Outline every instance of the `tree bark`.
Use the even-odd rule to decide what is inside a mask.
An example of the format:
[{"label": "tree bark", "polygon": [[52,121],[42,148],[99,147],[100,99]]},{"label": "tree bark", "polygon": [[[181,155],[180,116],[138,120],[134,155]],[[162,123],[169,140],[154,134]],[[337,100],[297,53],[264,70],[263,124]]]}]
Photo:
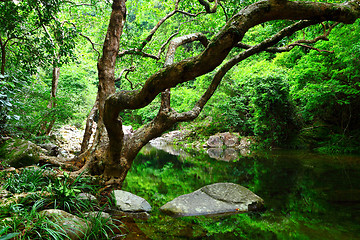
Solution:
[{"label": "tree bark", "polygon": [[[54,64],[52,72],[52,80],[51,95],[49,103],[47,106],[50,112],[51,110],[52,109],[56,107],[56,95],[57,91],[58,83],[60,72],[60,68],[56,66]],[[49,135],[56,120],[56,116],[52,116],[52,118],[49,123],[49,125],[47,120],[44,120],[41,124],[39,132],[38,131],[37,135]],[[52,115],[51,112],[50,115]]]},{"label": "tree bark", "polygon": [[93,127],[95,123],[95,117],[98,112],[98,99],[96,99],[95,103],[90,112],[90,113],[87,118],[86,125],[84,132],[83,140],[82,141],[80,154],[86,151],[88,149],[90,140],[93,133]]},{"label": "tree bark", "polygon": [[[54,68],[53,66],[52,79],[52,83],[51,96],[51,100],[49,104],[51,110],[52,109],[56,107],[56,96],[58,85],[59,78],[60,74],[60,68],[56,66]],[[49,125],[46,130],[45,135],[49,135],[56,120],[56,119],[55,115],[51,121],[50,121]]]},{"label": "tree bark", "polygon": [[3,43],[2,39],[0,36],[0,40],[1,54],[1,68],[0,72],[3,76],[5,74],[5,70],[6,56],[6,47],[5,43]]},{"label": "tree bark", "polygon": [[[115,137],[113,134],[111,137],[116,139],[116,144],[108,145],[107,134],[104,123],[104,107],[107,97],[115,92],[115,72],[116,60],[119,50],[120,39],[123,29],[126,16],[126,11],[125,0],[114,0],[112,6],[112,11],[103,47],[103,53],[97,65],[99,82],[97,99],[93,110],[98,109],[98,122],[93,144],[89,149],[85,151],[77,158],[75,160],[82,162],[85,160],[85,164],[80,171],[88,170],[92,173],[97,173],[107,175],[114,175],[112,172],[112,167],[116,167],[116,165],[110,166],[109,163],[112,158],[118,158],[117,154],[121,149],[123,138],[122,124],[119,120],[113,129],[116,131]],[[114,117],[118,119],[118,114]],[[105,165],[105,169],[101,167]]]}]

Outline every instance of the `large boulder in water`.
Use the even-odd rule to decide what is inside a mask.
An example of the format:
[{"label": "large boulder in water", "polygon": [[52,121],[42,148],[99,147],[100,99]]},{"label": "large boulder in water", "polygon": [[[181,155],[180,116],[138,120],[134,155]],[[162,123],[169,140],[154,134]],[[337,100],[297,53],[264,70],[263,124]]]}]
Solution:
[{"label": "large boulder in water", "polygon": [[160,209],[164,213],[174,217],[208,215],[227,215],[248,212],[262,209],[264,201],[258,196],[246,188],[237,184],[231,183],[216,183],[214,184],[205,186],[198,190],[189,194],[183,195],[180,196],[162,206]]}]

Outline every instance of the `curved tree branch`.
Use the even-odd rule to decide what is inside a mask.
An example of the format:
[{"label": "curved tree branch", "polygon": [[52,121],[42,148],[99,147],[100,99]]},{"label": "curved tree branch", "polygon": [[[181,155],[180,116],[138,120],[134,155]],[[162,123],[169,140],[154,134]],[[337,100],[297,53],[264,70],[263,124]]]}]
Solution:
[{"label": "curved tree branch", "polygon": [[163,48],[176,34],[171,35],[168,39],[165,44],[163,44],[159,51],[158,55],[156,55],[156,56],[152,54],[144,53],[143,50],[148,43],[150,42],[157,31],[164,22],[173,16],[177,13],[179,13],[188,16],[195,17],[205,12],[201,12],[196,14],[189,13],[178,9],[178,7],[180,0],[176,0],[174,10],[169,13],[161,19],[160,20],[153,28],[145,39],[140,45],[138,48],[135,48],[119,52],[118,56],[121,57],[125,55],[132,54],[141,55],[139,56],[148,57],[157,60],[159,60]]},{"label": "curved tree branch", "polygon": [[213,8],[211,8],[210,3],[208,1],[204,0],[198,0],[201,5],[203,5],[207,13],[215,13],[217,9],[218,3],[219,0],[215,0],[215,6],[214,4]]},{"label": "curved tree branch", "polygon": [[360,16],[360,6],[355,2],[351,2],[343,4],[336,4],[317,2],[287,2],[286,4],[273,6],[269,1],[261,1],[245,8],[229,20],[222,30],[214,38],[205,50],[200,54],[192,58],[186,59],[171,65],[159,71],[148,78],[141,90],[126,92],[125,91],[116,93],[107,99],[107,103],[114,111],[119,112],[123,109],[135,109],[143,107],[150,103],[158,94],[168,88],[174,87],[178,84],[188,81],[211,71],[221,64],[230,51],[243,37],[246,32],[252,27],[263,22],[280,19],[293,19],[291,20],[305,19],[319,21],[329,20],[347,23],[352,23]]},{"label": "curved tree branch", "polygon": [[236,56],[231,59],[220,68],[216,73],[211,83],[206,91],[191,110],[187,112],[180,113],[172,112],[171,118],[175,121],[180,122],[193,120],[193,119],[197,118],[203,108],[210,98],[211,98],[222,79],[229,70],[238,63],[249,57],[266,49],[270,46],[274,45],[287,36],[290,36],[296,32],[300,30],[309,26],[318,23],[315,21],[300,21],[285,28],[276,34],[260,43],[240,53]]},{"label": "curved tree branch", "polygon": [[[169,117],[173,110],[170,105],[170,89],[165,89],[161,94],[161,105],[158,113],[156,117],[149,123],[142,128],[137,130],[132,137],[127,140],[124,144],[124,154],[127,159],[132,159],[133,155],[138,153],[143,146],[152,139],[161,135],[165,131],[171,127],[176,121]],[[166,56],[164,66],[165,67],[173,64],[175,52],[178,47],[187,43],[196,41],[200,41],[204,47],[207,47],[208,41],[205,35],[201,33],[196,33],[179,37],[172,40],[169,45]]]},{"label": "curved tree branch", "polygon": [[[142,89],[131,91],[119,91],[109,96],[105,101],[103,118],[109,137],[109,160],[106,161],[104,175],[118,178],[123,181],[136,155],[142,146],[154,137],[160,136],[163,131],[170,128],[174,123],[192,118],[195,112],[199,112],[213,93],[222,78],[230,68],[243,59],[266,49],[279,41],[282,34],[288,34],[295,29],[284,29],[281,34],[276,35],[241,53],[222,66],[216,75],[207,91],[195,106],[196,111],[183,113],[160,111],[153,121],[135,132],[132,137],[124,140],[121,121],[118,117],[120,112],[125,109],[136,109],[148,105],[160,93],[181,83],[192,80],[213,70],[222,63],[229,53],[244,36],[247,31],[252,27],[267,21],[283,19],[298,20],[312,20],[317,23],[326,20],[353,23],[360,15],[360,6],[357,0],[343,4],[337,4],[318,2],[301,2],[264,0],[248,6],[232,17],[217,35],[213,39],[202,53],[194,57],[183,60],[165,67],[147,79]],[[110,59],[109,64],[114,64],[113,56],[119,52],[111,46],[109,50],[105,49],[108,45],[104,44],[104,55],[109,54],[108,58],[100,59],[99,65],[109,67],[105,69],[99,68],[99,80],[102,73],[111,76],[108,80],[113,80],[113,71],[116,66],[101,62]],[[302,22],[298,24],[311,24],[311,22]],[[169,109],[167,102],[164,109]],[[114,3],[120,1],[114,0]]]},{"label": "curved tree branch", "polygon": [[[299,46],[312,49],[317,51],[320,52],[326,52],[333,53],[333,51],[323,50],[307,45],[308,44],[313,44],[321,40],[323,40],[328,41],[328,37],[331,32],[335,26],[336,26],[340,23],[334,23],[327,29],[324,28],[324,34],[316,37],[315,38],[310,40],[302,39],[283,47],[270,47],[266,49],[265,50],[265,51],[274,53],[277,52],[287,52],[291,50],[296,46]],[[252,47],[251,45],[246,44],[242,43],[238,43],[236,46],[244,49],[248,49]],[[321,24],[324,26],[323,22]]]},{"label": "curved tree branch", "polygon": [[[234,66],[241,61],[277,43],[286,36],[290,36],[297,31],[314,24],[319,23],[316,21],[301,21],[285,28],[270,38],[265,40],[259,44],[244,51],[231,59],[220,68],[215,75],[211,83],[206,91],[191,110],[187,112],[179,113],[170,107],[170,88],[161,93],[161,106],[158,114],[153,121],[146,125],[142,128],[137,130],[124,146],[131,146],[131,149],[126,149],[125,153],[129,155],[134,154],[136,155],[145,144],[152,139],[161,135],[165,131],[172,127],[175,123],[193,120],[198,116],[205,105],[212,96],[226,73]],[[200,40],[204,43],[203,35],[197,35],[193,34],[174,39],[170,44],[165,65],[172,64],[176,48],[185,43],[197,40]],[[133,156],[127,156],[129,160]]]}]

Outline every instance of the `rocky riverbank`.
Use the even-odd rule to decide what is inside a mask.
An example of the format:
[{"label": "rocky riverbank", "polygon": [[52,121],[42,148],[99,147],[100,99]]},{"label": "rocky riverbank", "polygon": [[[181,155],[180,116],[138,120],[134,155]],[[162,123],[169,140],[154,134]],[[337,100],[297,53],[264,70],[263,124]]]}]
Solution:
[{"label": "rocky riverbank", "polygon": [[190,156],[186,149],[192,149],[196,151],[202,151],[207,153],[210,157],[218,160],[227,161],[232,161],[237,160],[241,156],[249,156],[251,153],[251,148],[256,142],[254,137],[243,137],[238,133],[229,133],[231,132],[218,133],[209,137],[205,142],[193,141],[195,142],[189,142],[188,139],[192,132],[188,130],[176,130],[162,135],[162,136],[157,138],[150,141],[150,145],[158,149],[160,149],[173,155]]}]

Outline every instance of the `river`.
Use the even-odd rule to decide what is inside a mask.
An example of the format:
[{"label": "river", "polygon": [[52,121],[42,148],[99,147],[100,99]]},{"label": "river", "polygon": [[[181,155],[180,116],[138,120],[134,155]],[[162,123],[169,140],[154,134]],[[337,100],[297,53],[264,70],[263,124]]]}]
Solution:
[{"label": "river", "polygon": [[[147,199],[153,208],[150,220],[135,220],[135,228],[129,229],[128,239],[283,239],[360,239],[360,156],[341,155],[331,156],[306,151],[292,150],[275,150],[267,152],[253,153],[251,157],[240,157],[234,161],[218,161],[196,151],[176,156],[154,148],[148,147],[143,149],[135,161],[122,188]],[[189,193],[209,184],[217,182],[232,182],[245,186],[264,199],[266,209],[262,212],[242,214],[218,217],[192,217],[174,218],[161,214],[158,209],[167,202],[180,195]]]}]

